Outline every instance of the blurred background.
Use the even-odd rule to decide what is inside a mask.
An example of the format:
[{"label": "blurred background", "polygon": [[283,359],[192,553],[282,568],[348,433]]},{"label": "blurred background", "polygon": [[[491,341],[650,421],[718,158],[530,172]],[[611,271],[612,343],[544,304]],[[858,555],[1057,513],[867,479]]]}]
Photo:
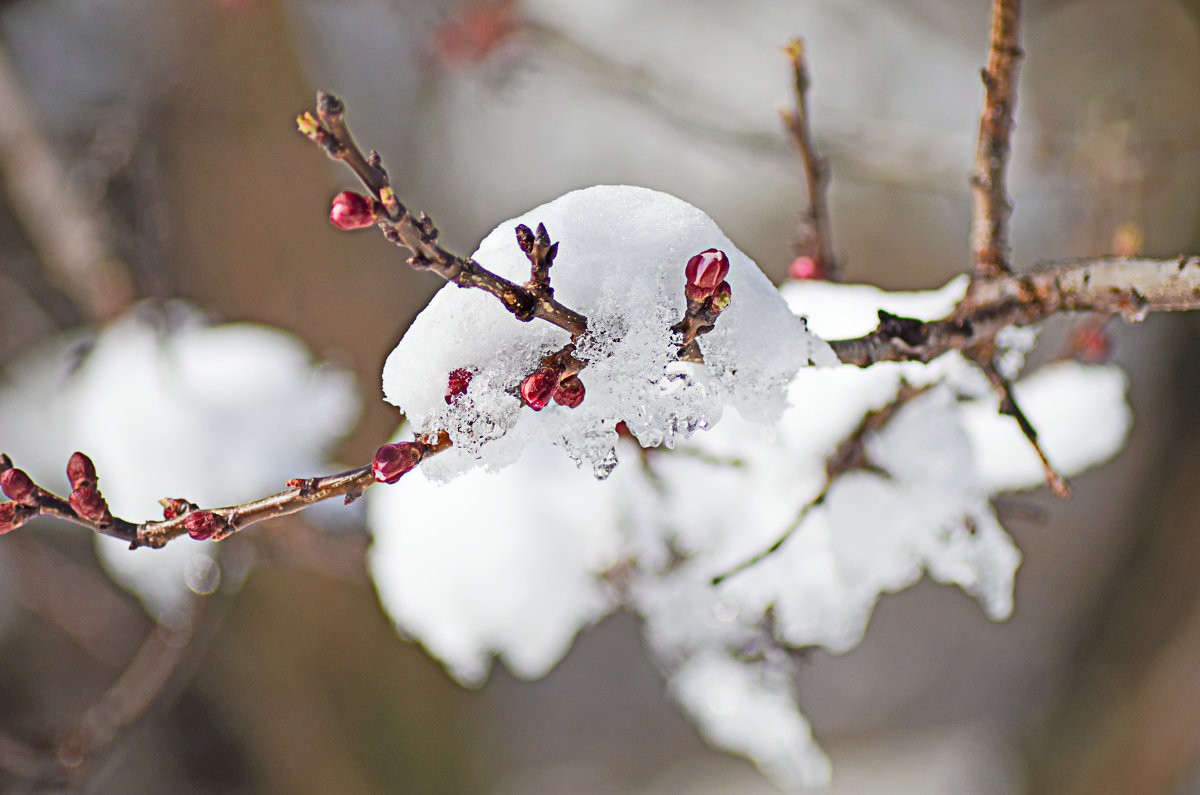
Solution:
[{"label": "blurred background", "polygon": [[[192,0],[9,0],[0,9],[0,365],[9,367],[64,331],[109,322],[140,300],[188,299],[218,321],[260,321],[298,334],[319,358],[356,373],[363,414],[336,452],[349,466],[364,463],[400,420],[378,395],[382,360],[441,281],[403,266],[403,254],[374,233],[340,234],[326,222],[330,196],[354,183],[293,129],[318,87],[342,95],[359,142],[382,153],[403,202],[431,213],[450,249],[465,255],[498,222],[571,189],[598,183],[634,183],[674,193],[704,209],[776,280],[786,277],[806,202],[801,170],[777,114],[792,101],[784,44],[804,36],[813,86],[809,101],[819,148],[831,159],[834,246],[846,279],[900,289],[934,288],[968,267],[969,177],[988,35],[985,0],[808,0],[792,3],[667,0]],[[519,682],[499,668],[478,692],[460,689],[382,614],[362,563],[367,540],[354,511],[270,522],[219,546],[220,588],[192,600],[185,619],[160,627],[100,567],[87,532],[41,520],[0,543],[0,787],[6,790],[507,793],[773,792],[748,763],[710,751],[667,700],[630,617],[617,615],[583,634],[561,665],[541,682]],[[1076,480],[1069,504],[1036,493],[1001,500],[1000,515],[1024,552],[1013,619],[993,625],[964,593],[927,582],[880,602],[863,646],[841,657],[813,651],[799,681],[802,705],[834,762],[835,792],[1200,792],[1200,469],[1200,317],[1177,316],[1109,326],[1117,360],[1130,372],[1136,429],[1118,460]],[[1163,258],[1200,249],[1200,1],[1027,0],[1012,189],[1015,263],[1135,251]],[[1064,323],[1043,332],[1043,357],[1059,353]],[[154,456],[178,455],[166,438]]]}]

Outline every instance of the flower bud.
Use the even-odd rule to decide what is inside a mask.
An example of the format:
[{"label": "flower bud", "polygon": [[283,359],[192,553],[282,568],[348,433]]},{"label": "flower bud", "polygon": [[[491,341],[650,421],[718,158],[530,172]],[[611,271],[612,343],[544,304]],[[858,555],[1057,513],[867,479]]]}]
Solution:
[{"label": "flower bud", "polygon": [[210,511],[200,510],[188,514],[185,518],[183,524],[189,535],[193,539],[199,541],[207,540],[225,528],[227,524],[224,519]]},{"label": "flower bud", "polygon": [[420,462],[424,452],[423,447],[413,442],[403,442],[383,445],[376,451],[372,464],[372,473],[376,481],[389,484],[393,484]]},{"label": "flower bud", "polygon": [[370,226],[376,222],[378,218],[375,201],[367,196],[349,191],[343,191],[334,198],[330,215],[331,224],[343,230],[352,230]]},{"label": "flower bud", "polygon": [[568,408],[575,408],[583,402],[585,395],[585,386],[578,377],[573,375],[560,381],[553,391],[553,398],[555,402]]},{"label": "flower bud", "polygon": [[705,291],[706,295],[711,294],[725,279],[729,270],[729,261],[724,252],[716,249],[709,249],[696,255],[689,259],[685,269],[685,275],[688,284]]},{"label": "flower bud", "polygon": [[726,308],[727,308],[731,301],[731,288],[728,282],[722,282],[715,290],[711,299],[711,310],[714,314],[718,314]]},{"label": "flower bud", "polygon": [[789,267],[789,277],[794,280],[829,280],[829,274],[826,268],[813,257],[802,255],[795,258]]},{"label": "flower bud", "polygon": [[163,509],[163,516],[165,520],[171,520],[187,512],[195,507],[186,500],[178,498],[162,498],[159,502]]},{"label": "flower bud", "polygon": [[81,452],[75,452],[68,461],[66,470],[68,479],[73,489],[88,486],[94,487],[98,480],[95,467],[91,459]]},{"label": "flower bud", "polygon": [[38,489],[26,472],[17,468],[11,468],[0,474],[0,489],[14,502],[32,506],[37,504]]},{"label": "flower bud", "polygon": [[88,486],[83,486],[73,490],[69,498],[70,507],[77,515],[86,520],[99,523],[103,523],[111,518],[107,504],[98,490]]},{"label": "flower bud", "polygon": [[471,371],[464,368],[454,369],[449,375],[447,387],[444,397],[446,403],[451,404],[455,398],[465,393],[472,379],[473,375]]},{"label": "flower bud", "polygon": [[6,533],[14,529],[18,526],[16,519],[17,509],[17,503],[13,502],[0,503],[0,534]]},{"label": "flower bud", "polygon": [[559,372],[550,367],[542,366],[523,380],[520,389],[521,396],[525,403],[538,412],[548,405],[559,382]]}]

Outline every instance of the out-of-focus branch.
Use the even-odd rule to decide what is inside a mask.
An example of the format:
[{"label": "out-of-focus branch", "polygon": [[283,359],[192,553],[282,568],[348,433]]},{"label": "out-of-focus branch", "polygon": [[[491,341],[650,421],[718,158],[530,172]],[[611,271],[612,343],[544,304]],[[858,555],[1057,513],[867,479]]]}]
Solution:
[{"label": "out-of-focus branch", "polygon": [[824,503],[835,481],[843,474],[856,470],[881,471],[868,460],[866,449],[867,438],[887,425],[899,410],[913,400],[929,391],[930,386],[916,387],[902,381],[894,399],[879,409],[866,413],[859,424],[838,446],[827,458],[825,464],[825,481],[819,493],[805,505],[776,541],[760,552],[711,579],[712,586],[717,586],[726,580],[760,562],[780,549],[783,545],[803,523],[811,511]]},{"label": "out-of-focus branch", "polygon": [[1200,310],[1200,255],[1170,260],[1128,259],[1102,259],[1052,265],[1024,274],[1006,274],[973,283],[971,290],[946,319],[925,321],[895,316],[881,310],[878,329],[862,337],[830,342],[841,362],[865,367],[880,361],[929,361],[951,350],[964,350],[993,340],[1001,328],[1036,324],[1057,313],[1073,311],[1121,315],[1136,323],[1150,312]]},{"label": "out-of-focus branch", "polygon": [[971,180],[973,204],[972,249],[974,260],[973,274],[976,279],[994,277],[1010,272],[1008,236],[1008,222],[1013,209],[1006,192],[1006,173],[1015,108],[1018,66],[1022,53],[1018,45],[1020,0],[993,0],[988,64],[981,74],[985,89],[985,100],[980,122],[974,172]]},{"label": "out-of-focus branch", "polygon": [[576,335],[585,333],[588,318],[554,300],[552,291],[515,284],[489,271],[471,259],[464,259],[448,252],[438,244],[438,231],[429,217],[423,213],[415,215],[399,202],[378,153],[364,154],[355,142],[344,120],[345,107],[339,98],[324,92],[318,92],[316,115],[304,112],[297,120],[299,131],[323,147],[331,158],[345,163],[366,187],[376,205],[370,211],[388,239],[414,252],[408,261],[412,267],[432,270],[445,279],[461,286],[481,289],[497,297],[518,320],[525,321],[540,318]]},{"label": "out-of-focus branch", "polygon": [[804,47],[802,39],[793,39],[785,49],[792,68],[794,89],[795,107],[781,112],[784,123],[800,155],[804,170],[809,203],[802,226],[798,255],[810,259],[812,277],[830,279],[836,276],[836,265],[832,244],[831,217],[828,207],[827,196],[830,174],[827,160],[817,153],[812,136],[807,98],[810,83],[804,55]]},{"label": "out-of-focus branch", "polygon": [[103,223],[72,189],[66,172],[39,128],[32,105],[22,89],[5,49],[0,45],[0,169],[11,206],[50,276],[92,320],[101,321],[114,317],[127,308],[133,298],[133,286],[129,272],[111,250],[105,235]]}]

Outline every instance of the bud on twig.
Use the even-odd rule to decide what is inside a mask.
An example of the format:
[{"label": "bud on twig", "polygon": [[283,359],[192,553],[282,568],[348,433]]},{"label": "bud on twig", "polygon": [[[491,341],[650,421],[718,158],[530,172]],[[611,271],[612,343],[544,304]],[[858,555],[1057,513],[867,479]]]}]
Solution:
[{"label": "bud on twig", "polygon": [[466,392],[473,376],[472,372],[464,368],[457,368],[449,374],[447,388],[444,397],[446,403],[450,404],[459,396]]},{"label": "bud on twig", "polygon": [[196,510],[197,506],[184,499],[178,498],[163,498],[158,501],[163,509],[163,516],[165,520],[170,520],[182,515],[190,510]]},{"label": "bud on twig", "polygon": [[830,276],[824,265],[816,259],[807,255],[800,255],[794,259],[789,268],[789,277],[794,280],[829,280]]},{"label": "bud on twig", "polygon": [[95,487],[98,478],[94,464],[88,456],[81,452],[75,452],[68,461],[66,470],[68,479],[73,489],[88,486]]},{"label": "bud on twig", "polygon": [[389,484],[395,483],[405,474],[416,466],[423,456],[425,448],[421,444],[414,442],[403,442],[383,445],[376,451],[372,464],[372,473],[376,481]]},{"label": "bud on twig", "polygon": [[83,486],[73,490],[69,498],[69,504],[72,510],[83,519],[96,523],[103,524],[112,519],[106,502],[98,490],[88,486]]},{"label": "bud on twig", "polygon": [[343,191],[334,198],[330,215],[330,220],[333,225],[343,230],[352,230],[371,226],[379,219],[375,200],[361,194],[350,191]]},{"label": "bud on twig", "polygon": [[226,528],[227,524],[224,519],[210,511],[200,510],[188,515],[184,520],[184,526],[191,538],[198,541],[203,541],[209,539]]},{"label": "bud on twig", "polygon": [[554,389],[552,396],[555,402],[567,408],[576,408],[583,402],[585,395],[585,386],[577,376],[573,375],[561,380]]},{"label": "bud on twig", "polygon": [[712,294],[725,279],[730,267],[728,259],[724,252],[716,249],[709,249],[690,258],[685,269],[685,275],[687,282],[688,295],[695,300],[699,300]]},{"label": "bud on twig", "polygon": [[523,380],[520,390],[521,396],[525,403],[536,411],[540,411],[549,404],[559,383],[559,372],[552,368],[543,365]]},{"label": "bud on twig", "polygon": [[713,314],[718,314],[730,305],[731,299],[731,286],[726,282],[722,282],[714,291],[711,298],[711,310]]},{"label": "bud on twig", "polygon": [[23,470],[16,468],[11,468],[0,473],[0,489],[14,502],[32,506],[37,505],[38,488]]}]

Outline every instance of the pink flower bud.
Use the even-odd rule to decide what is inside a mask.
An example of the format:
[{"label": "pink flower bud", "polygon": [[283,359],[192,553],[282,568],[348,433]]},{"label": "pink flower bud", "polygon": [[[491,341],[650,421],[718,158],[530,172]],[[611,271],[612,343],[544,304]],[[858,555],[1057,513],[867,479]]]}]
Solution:
[{"label": "pink flower bud", "polygon": [[95,486],[98,480],[95,467],[91,459],[81,452],[75,452],[68,461],[66,471],[73,490],[85,486]]},{"label": "pink flower bud", "polygon": [[575,408],[583,402],[585,395],[585,386],[577,376],[571,376],[560,381],[553,391],[553,398],[555,402],[568,408]]},{"label": "pink flower bud", "polygon": [[473,377],[473,373],[466,369],[460,368],[453,371],[449,374],[447,388],[444,397],[446,403],[451,404],[455,398],[465,393]]},{"label": "pink flower bud", "polygon": [[709,249],[696,255],[689,259],[685,269],[685,275],[688,284],[704,290],[706,295],[711,293],[727,276],[729,269],[729,261],[724,252],[716,249]]},{"label": "pink flower bud", "polygon": [[210,511],[200,510],[188,514],[185,518],[183,524],[191,538],[198,541],[203,541],[211,538],[226,527],[225,520]]},{"label": "pink flower bud", "polygon": [[711,299],[711,310],[714,314],[718,314],[726,308],[727,308],[731,301],[731,288],[728,282],[722,282],[715,290]]},{"label": "pink flower bud", "polygon": [[18,526],[16,519],[17,507],[17,503],[13,502],[8,502],[4,503],[0,503],[0,534],[6,533],[14,529]]},{"label": "pink flower bud", "polygon": [[375,201],[370,198],[351,191],[343,191],[334,198],[330,216],[331,224],[343,230],[351,230],[367,227],[375,223],[378,218]]},{"label": "pink flower bud", "polygon": [[194,507],[186,500],[177,498],[166,498],[158,500],[163,509],[163,516],[165,520],[171,520],[185,513]]},{"label": "pink flower bud", "polygon": [[520,389],[522,398],[526,404],[536,411],[539,411],[548,405],[559,382],[559,372],[550,367],[542,366],[523,380]]},{"label": "pink flower bud", "polygon": [[829,275],[826,269],[811,256],[801,255],[794,260],[789,267],[789,278],[796,280],[829,280]]},{"label": "pink flower bud", "polygon": [[17,468],[12,468],[0,473],[0,489],[14,502],[32,506],[37,504],[38,489],[26,472]]},{"label": "pink flower bud", "polygon": [[372,464],[372,472],[376,481],[391,484],[396,482],[419,463],[424,453],[423,447],[412,441],[392,444],[385,444],[376,451]]},{"label": "pink flower bud", "polygon": [[83,486],[73,490],[69,498],[70,507],[77,515],[86,520],[99,523],[103,523],[111,518],[107,504],[99,491],[91,487]]}]

